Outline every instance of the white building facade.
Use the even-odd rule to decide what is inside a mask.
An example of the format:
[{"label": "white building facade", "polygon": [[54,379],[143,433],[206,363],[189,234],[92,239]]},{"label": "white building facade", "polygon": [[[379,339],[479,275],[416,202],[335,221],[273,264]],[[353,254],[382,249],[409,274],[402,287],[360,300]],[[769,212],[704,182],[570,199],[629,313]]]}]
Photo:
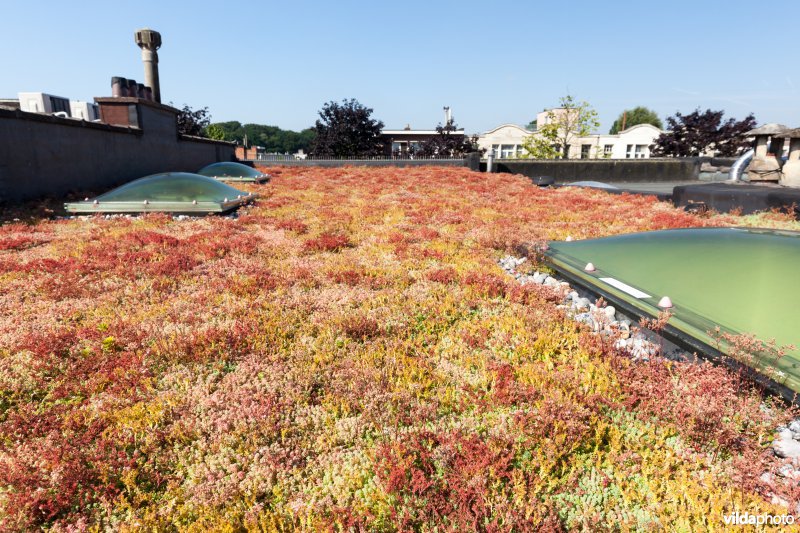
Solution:
[{"label": "white building facade", "polygon": [[478,147],[487,153],[494,148],[495,158],[511,159],[523,157],[524,152],[522,145],[525,139],[534,133],[524,128],[514,124],[505,124],[478,136]]},{"label": "white building facade", "polygon": [[[573,136],[570,140],[568,158],[573,159],[637,159],[650,157],[650,147],[663,131],[649,124],[639,124],[613,135],[593,134],[583,137]],[[478,143],[480,148],[488,151],[494,149],[495,158],[508,159],[525,157],[525,152],[522,146],[526,137],[537,133],[513,124],[504,124],[479,136]]]}]

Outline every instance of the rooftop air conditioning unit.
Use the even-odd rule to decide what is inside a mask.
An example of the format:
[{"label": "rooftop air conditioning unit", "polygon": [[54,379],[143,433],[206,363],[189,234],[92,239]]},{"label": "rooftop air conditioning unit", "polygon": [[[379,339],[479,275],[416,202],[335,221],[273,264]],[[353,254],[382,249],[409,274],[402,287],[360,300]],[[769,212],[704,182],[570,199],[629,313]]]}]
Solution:
[{"label": "rooftop air conditioning unit", "polygon": [[87,121],[93,121],[100,118],[99,110],[99,106],[93,103],[81,101],[71,100],[70,102],[70,113],[73,118],[80,119]]},{"label": "rooftop air conditioning unit", "polygon": [[70,117],[70,104],[68,99],[40,92],[21,92],[17,94],[20,102],[20,110],[29,112],[54,114],[61,112]]}]

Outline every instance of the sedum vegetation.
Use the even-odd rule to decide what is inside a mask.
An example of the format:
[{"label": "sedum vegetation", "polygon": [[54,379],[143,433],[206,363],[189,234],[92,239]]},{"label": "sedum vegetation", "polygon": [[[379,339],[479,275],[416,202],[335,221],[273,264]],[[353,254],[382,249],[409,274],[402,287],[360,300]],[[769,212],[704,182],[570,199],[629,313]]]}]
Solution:
[{"label": "sedum vegetation", "polygon": [[774,490],[793,503],[792,492],[760,477],[778,465],[769,450],[773,429],[791,414],[723,368],[661,361],[635,363],[613,352],[612,345],[566,317],[548,287],[518,285],[496,265],[500,256],[546,239],[585,238],[641,230],[728,224],[795,226],[781,215],[697,217],[648,198],[572,188],[545,191],[516,176],[440,168],[408,169],[271,169],[272,183],[256,188],[266,196],[236,219],[216,217],[178,221],[160,214],[137,218],[45,220],[0,226],[0,529],[109,530],[470,530],[507,531],[577,529],[702,531],[721,527],[723,512],[787,512],[770,498]]}]

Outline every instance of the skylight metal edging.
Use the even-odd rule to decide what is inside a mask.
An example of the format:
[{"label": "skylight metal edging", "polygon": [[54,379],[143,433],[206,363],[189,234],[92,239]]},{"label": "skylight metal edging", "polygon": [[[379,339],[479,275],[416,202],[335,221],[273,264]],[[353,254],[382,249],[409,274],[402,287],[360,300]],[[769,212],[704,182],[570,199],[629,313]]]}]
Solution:
[{"label": "skylight metal edging", "polygon": [[[719,341],[690,323],[673,314],[660,334],[666,339],[699,356],[710,361],[723,364],[737,370],[744,370],[751,379],[760,383],[789,402],[800,401],[795,391],[800,391],[800,377],[796,375],[797,370],[791,360],[786,358],[778,362],[776,368],[786,373],[786,378],[782,384],[765,375],[757,369],[734,360],[727,353],[729,346],[723,341]],[[557,252],[551,248],[545,254],[545,261],[559,274],[569,281],[592,293],[602,297],[608,302],[629,315],[637,319],[647,318],[655,319],[662,310],[656,305],[657,297],[635,298],[609,284],[600,282],[599,277],[610,277],[599,268],[590,274],[572,264],[576,259],[562,252]],[[721,326],[719,330],[736,335],[740,333]],[[679,310],[682,315],[687,310]]]}]

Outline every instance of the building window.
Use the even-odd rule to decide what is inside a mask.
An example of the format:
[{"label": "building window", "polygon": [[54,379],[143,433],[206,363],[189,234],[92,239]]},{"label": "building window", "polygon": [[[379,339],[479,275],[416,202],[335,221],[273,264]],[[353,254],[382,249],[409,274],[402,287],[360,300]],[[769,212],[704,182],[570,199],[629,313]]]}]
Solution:
[{"label": "building window", "polygon": [[633,151],[634,149],[634,145],[630,145],[630,144],[626,146],[626,158],[632,158],[634,157],[634,153]]},{"label": "building window", "polygon": [[511,159],[515,157],[516,153],[516,145],[507,145],[503,144],[505,145],[501,145],[500,156],[501,159]]},{"label": "building window", "polygon": [[392,155],[398,155],[405,154],[408,149],[408,143],[404,141],[393,141],[392,144]]},{"label": "building window", "polygon": [[580,155],[580,159],[589,159],[590,156],[591,144],[582,144],[581,147]]},{"label": "building window", "polygon": [[606,144],[605,146],[604,144],[603,152],[605,156],[609,157],[612,155],[613,149],[613,145],[611,144]]},{"label": "building window", "polygon": [[647,145],[636,145],[635,150],[635,158],[647,158],[649,155],[647,148],[648,148]]}]

